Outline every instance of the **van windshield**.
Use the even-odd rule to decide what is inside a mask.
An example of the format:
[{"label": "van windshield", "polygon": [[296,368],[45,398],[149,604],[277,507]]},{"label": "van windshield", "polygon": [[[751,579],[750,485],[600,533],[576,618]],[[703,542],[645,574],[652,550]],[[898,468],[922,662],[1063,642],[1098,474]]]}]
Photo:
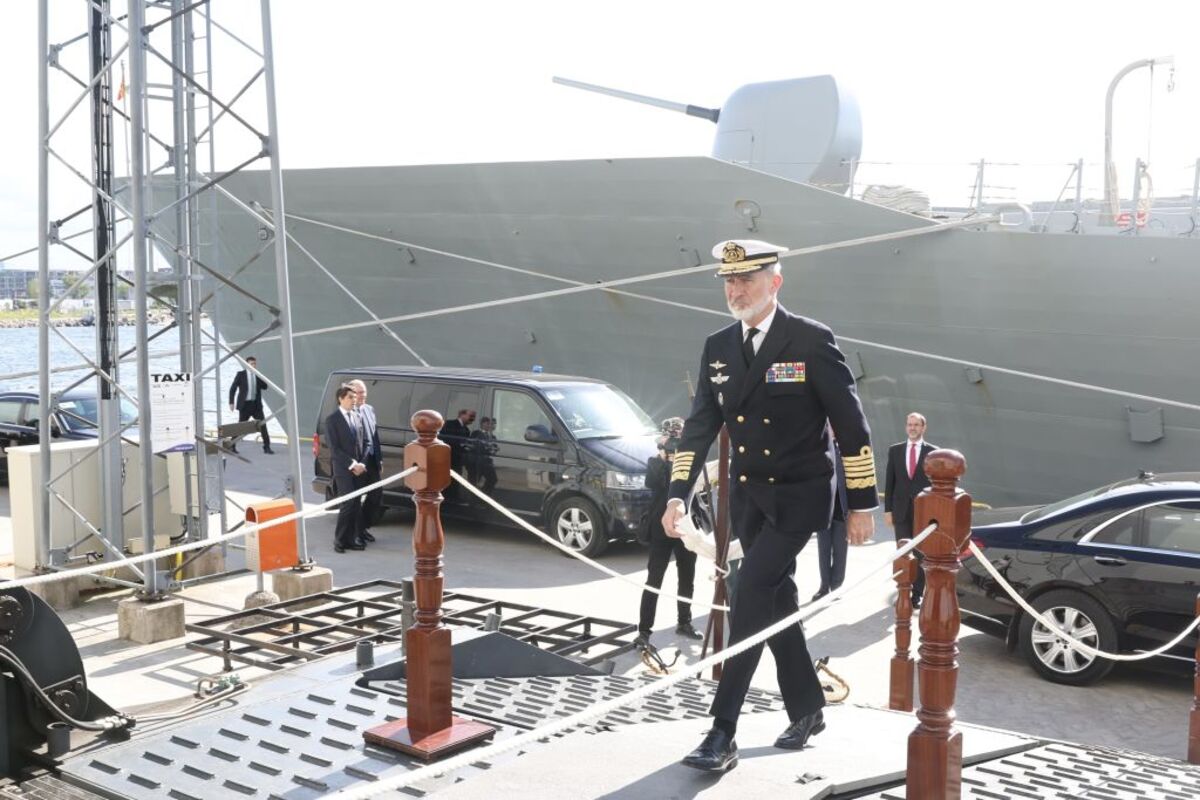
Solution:
[{"label": "van windshield", "polygon": [[551,384],[544,389],[545,396],[576,438],[581,439],[626,437],[654,434],[657,429],[650,417],[630,398],[620,390],[607,384]]}]

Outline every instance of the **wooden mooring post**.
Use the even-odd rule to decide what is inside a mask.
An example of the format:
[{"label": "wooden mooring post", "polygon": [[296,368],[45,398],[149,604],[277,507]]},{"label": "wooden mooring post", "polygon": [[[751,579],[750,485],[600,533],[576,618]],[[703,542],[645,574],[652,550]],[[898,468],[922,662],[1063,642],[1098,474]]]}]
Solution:
[{"label": "wooden mooring post", "polygon": [[961,797],[962,733],[954,728],[955,716],[954,705],[957,677],[957,638],[960,626],[960,614],[956,592],[956,574],[960,568],[959,555],[971,533],[971,497],[956,486],[966,469],[965,458],[958,451],[938,449],[925,456],[925,471],[932,484],[914,500],[914,531],[923,530],[930,522],[936,522],[938,529],[919,545],[926,577],[926,589],[919,617],[920,631],[919,661],[917,667],[920,705],[916,713],[918,726],[909,736],[906,791],[907,800],[957,800]]},{"label": "wooden mooring post", "polygon": [[[1193,705],[1190,714],[1190,718],[1187,759],[1190,764],[1200,764],[1200,631],[1198,631],[1195,655],[1196,665],[1195,669]],[[1200,595],[1198,595],[1195,608],[1196,616],[1200,616]]]},{"label": "wooden mooring post", "polygon": [[416,601],[415,624],[405,633],[407,717],[366,731],[363,736],[369,741],[431,761],[492,736],[497,728],[487,724],[454,716],[452,712],[452,675],[451,632],[442,622],[444,533],[440,518],[441,492],[450,485],[451,447],[435,438],[445,422],[436,411],[422,410],[413,415],[411,421],[419,439],[405,446],[404,461],[405,467],[418,466],[418,471],[405,478],[405,483],[413,492],[416,508],[413,538],[415,557],[414,581]]},{"label": "wooden mooring post", "polygon": [[[895,605],[896,622],[895,627],[895,653],[890,662],[889,708],[894,710],[913,711],[913,687],[915,672],[915,662],[910,651],[913,607],[911,594],[918,564],[912,552],[894,561],[894,570],[898,593]],[[912,540],[903,539],[898,542],[899,547],[906,546]]]}]

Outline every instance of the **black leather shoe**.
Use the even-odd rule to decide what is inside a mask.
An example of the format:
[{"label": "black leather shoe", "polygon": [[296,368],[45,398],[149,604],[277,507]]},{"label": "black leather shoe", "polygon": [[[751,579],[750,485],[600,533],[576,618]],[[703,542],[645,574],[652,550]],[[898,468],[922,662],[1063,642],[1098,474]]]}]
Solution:
[{"label": "black leather shoe", "polygon": [[685,638],[695,640],[701,640],[705,637],[692,626],[690,622],[688,623],[680,623],[675,629],[675,634]]},{"label": "black leather shoe", "polygon": [[376,541],[376,537],[375,537],[369,532],[364,530],[361,534],[361,537],[365,542],[372,543]]},{"label": "black leather shoe", "polygon": [[921,606],[922,601],[922,597],[918,596],[912,596],[912,605],[914,610],[919,610]]},{"label": "black leather shoe", "polygon": [[720,729],[713,728],[708,733],[700,746],[686,756],[681,763],[685,766],[708,772],[725,772],[736,766],[738,759],[737,745],[733,738]]},{"label": "black leather shoe", "polygon": [[360,551],[365,550],[365,545],[358,543],[351,543],[353,544],[341,545],[335,544],[334,549],[336,553],[342,553],[348,550]]},{"label": "black leather shoe", "polygon": [[813,595],[810,602],[815,602],[819,600],[829,593],[831,591],[827,588],[822,588]]},{"label": "black leather shoe", "polygon": [[650,633],[639,632],[638,636],[635,638],[634,645],[638,650],[644,650],[650,646]]},{"label": "black leather shoe", "polygon": [[264,451],[263,449],[264,454],[274,454],[274,452],[271,448],[267,447],[264,447]]},{"label": "black leather shoe", "polygon": [[809,738],[823,731],[825,727],[822,710],[819,710],[791,723],[775,742],[775,746],[779,748],[797,750],[804,748]]}]

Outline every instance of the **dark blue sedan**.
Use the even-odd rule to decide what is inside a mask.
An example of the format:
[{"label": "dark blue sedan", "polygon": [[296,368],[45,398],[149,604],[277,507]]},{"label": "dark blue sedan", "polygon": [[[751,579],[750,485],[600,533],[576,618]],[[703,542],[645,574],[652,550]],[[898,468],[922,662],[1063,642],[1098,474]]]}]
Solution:
[{"label": "dark blue sedan", "polygon": [[[1193,621],[1200,584],[1200,473],[1178,473],[1125,480],[1047,506],[984,512],[976,517],[971,538],[995,567],[1032,607],[1055,623],[1056,629],[1048,628],[1021,610],[968,550],[957,580],[963,623],[1000,637],[1024,654],[1036,671],[1048,680],[1077,686],[1093,682],[1108,674],[1115,662],[1084,654],[1064,645],[1063,632],[1097,649],[1116,653],[1155,650],[1174,638]],[[1195,633],[1163,657],[1190,664],[1194,662]]]}]

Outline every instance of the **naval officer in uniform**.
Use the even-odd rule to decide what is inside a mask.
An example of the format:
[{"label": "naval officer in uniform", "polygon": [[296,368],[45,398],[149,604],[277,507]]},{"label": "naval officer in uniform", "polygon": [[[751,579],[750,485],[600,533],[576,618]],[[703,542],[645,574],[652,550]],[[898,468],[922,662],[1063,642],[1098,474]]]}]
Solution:
[{"label": "naval officer in uniform", "polygon": [[[732,604],[730,645],[752,636],[798,609],[794,560],[814,532],[830,526],[836,479],[828,426],[837,431],[846,481],[849,542],[860,545],[870,539],[875,524],[871,512],[877,505],[876,481],[869,429],[850,372],[828,326],[790,313],[778,304],[777,295],[783,281],[778,255],[786,249],[753,239],[719,243],[712,252],[722,263],[716,275],[724,279],[726,302],[736,322],[710,335],[705,342],[697,392],[674,461],[663,529],[674,536],[690,486],[722,424],[730,429],[730,521],[745,550]],[[823,693],[800,625],[795,625],[768,639],[790,723],[774,744],[779,748],[801,749],[810,736],[823,731]],[[737,763],[736,726],[741,707],[762,652],[762,644],[726,661],[711,710],[715,723],[700,746],[684,759],[683,764],[706,771],[725,771]]]}]

